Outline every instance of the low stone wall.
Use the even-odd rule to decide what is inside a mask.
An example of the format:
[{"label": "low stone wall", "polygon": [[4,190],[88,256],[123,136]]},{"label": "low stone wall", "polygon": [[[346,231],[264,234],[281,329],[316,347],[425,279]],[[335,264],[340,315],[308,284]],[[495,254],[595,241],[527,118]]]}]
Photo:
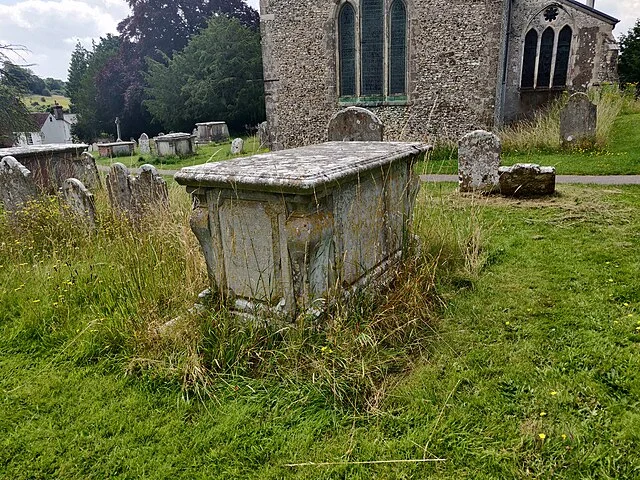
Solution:
[{"label": "low stone wall", "polygon": [[83,144],[62,144],[52,145],[43,145],[0,149],[0,158],[10,156],[14,158],[30,171],[36,185],[43,191],[47,193],[56,193],[67,178],[76,178],[91,190],[100,187],[100,181],[95,161],[90,155],[82,155],[89,145]]}]

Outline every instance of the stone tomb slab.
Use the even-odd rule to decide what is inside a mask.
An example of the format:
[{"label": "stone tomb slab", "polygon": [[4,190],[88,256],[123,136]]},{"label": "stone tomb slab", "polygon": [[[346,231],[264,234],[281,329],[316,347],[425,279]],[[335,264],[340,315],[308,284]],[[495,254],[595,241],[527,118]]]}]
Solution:
[{"label": "stone tomb slab", "polygon": [[322,144],[184,168],[175,175],[176,182],[186,186],[196,200],[190,223],[202,247],[213,289],[226,298],[235,312],[250,316],[275,315],[291,320],[316,308],[318,304],[350,290],[379,280],[392,271],[391,267],[400,257],[419,183],[411,167],[430,147],[416,143],[347,142],[331,142]]}]

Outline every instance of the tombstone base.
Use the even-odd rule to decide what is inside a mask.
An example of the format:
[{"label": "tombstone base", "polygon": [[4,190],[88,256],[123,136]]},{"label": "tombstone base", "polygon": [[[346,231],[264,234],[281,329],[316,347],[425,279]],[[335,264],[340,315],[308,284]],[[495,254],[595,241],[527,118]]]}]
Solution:
[{"label": "tombstone base", "polygon": [[518,197],[527,197],[551,195],[555,192],[556,173],[554,167],[544,167],[534,164],[517,164],[510,167],[500,167],[499,171],[500,179],[500,192],[502,195]]}]

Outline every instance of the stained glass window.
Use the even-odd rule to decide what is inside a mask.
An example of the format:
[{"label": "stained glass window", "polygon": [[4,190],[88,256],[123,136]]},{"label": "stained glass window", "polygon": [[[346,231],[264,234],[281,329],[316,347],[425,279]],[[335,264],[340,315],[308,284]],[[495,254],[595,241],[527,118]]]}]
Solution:
[{"label": "stained glass window", "polygon": [[384,13],[383,0],[361,0],[361,94],[365,96],[370,95],[383,95],[384,71]]},{"label": "stained glass window", "polygon": [[404,94],[406,89],[406,9],[403,0],[395,0],[391,7],[390,14],[390,32],[389,63],[390,72],[389,75],[389,94]]},{"label": "stained glass window", "polygon": [[353,6],[346,2],[341,9],[339,15],[339,30],[340,80],[340,96],[356,96],[356,63],[355,12]]},{"label": "stained glass window", "polygon": [[566,86],[569,61],[572,38],[572,31],[569,26],[565,26],[559,33],[553,82],[553,87],[562,87]]},{"label": "stained glass window", "polygon": [[527,34],[525,38],[524,54],[521,85],[522,88],[534,88],[535,67],[538,43],[538,35],[536,30],[532,29]]},{"label": "stained glass window", "polygon": [[552,62],[553,60],[553,51],[555,35],[554,30],[549,26],[542,34],[540,50],[540,55],[538,68],[537,87],[540,88],[547,88],[550,86]]}]

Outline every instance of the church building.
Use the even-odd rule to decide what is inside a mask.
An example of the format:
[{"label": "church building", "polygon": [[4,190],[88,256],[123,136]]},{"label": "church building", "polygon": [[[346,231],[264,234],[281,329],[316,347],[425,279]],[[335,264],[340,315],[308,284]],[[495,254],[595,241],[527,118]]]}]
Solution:
[{"label": "church building", "polygon": [[274,150],[326,141],[328,122],[334,113],[348,106],[364,107],[375,113],[385,125],[384,140],[426,141],[435,137],[455,138],[473,129],[488,129],[531,116],[532,112],[567,91],[584,91],[589,88],[617,81],[617,45],[612,32],[618,20],[595,9],[594,0],[584,3],[572,0],[260,0],[266,108],[270,140]]}]

